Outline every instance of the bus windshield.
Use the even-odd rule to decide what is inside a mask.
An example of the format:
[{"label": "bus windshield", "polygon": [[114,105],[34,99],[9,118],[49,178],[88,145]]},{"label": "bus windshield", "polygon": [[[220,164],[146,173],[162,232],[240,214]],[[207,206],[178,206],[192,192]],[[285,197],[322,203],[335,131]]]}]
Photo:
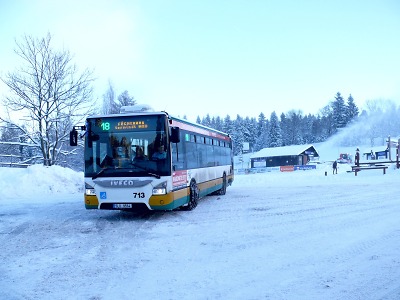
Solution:
[{"label": "bus windshield", "polygon": [[85,143],[85,177],[123,177],[162,176],[171,175],[171,158],[168,143],[168,134],[166,122],[166,115],[162,114],[158,115],[127,115],[92,118],[88,118],[86,126],[87,132]]}]

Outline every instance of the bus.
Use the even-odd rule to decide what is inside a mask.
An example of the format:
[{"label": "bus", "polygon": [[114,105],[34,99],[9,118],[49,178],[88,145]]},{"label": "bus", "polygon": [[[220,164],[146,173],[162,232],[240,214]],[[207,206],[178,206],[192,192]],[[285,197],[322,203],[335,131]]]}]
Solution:
[{"label": "bus", "polygon": [[87,118],[85,126],[74,126],[70,134],[70,146],[78,146],[78,130],[83,131],[84,143],[84,175],[85,189],[84,200],[86,209],[131,210],[172,210],[177,208],[191,210],[196,207],[200,198],[210,194],[224,195],[228,186],[232,184],[234,176],[232,141],[228,134],[182,119],[170,116],[167,112],[128,112],[120,114],[91,116]]}]

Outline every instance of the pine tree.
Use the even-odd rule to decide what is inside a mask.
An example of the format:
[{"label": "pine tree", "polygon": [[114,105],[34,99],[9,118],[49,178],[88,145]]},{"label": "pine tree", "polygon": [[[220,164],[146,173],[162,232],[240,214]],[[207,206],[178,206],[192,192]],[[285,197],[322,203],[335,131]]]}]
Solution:
[{"label": "pine tree", "polygon": [[321,109],[321,122],[320,120],[321,128],[322,140],[326,140],[327,139],[336,132],[335,122],[334,122],[332,105],[328,105]]},{"label": "pine tree", "polygon": [[259,115],[258,119],[257,134],[258,137],[262,135],[266,127],[266,120],[265,116],[263,112],[262,111]]},{"label": "pine tree", "polygon": [[225,119],[224,117],[223,132],[224,132],[232,136],[232,135],[234,132],[235,131],[233,121],[231,119],[230,115],[226,115]]},{"label": "pine tree", "polygon": [[282,144],[282,138],[281,131],[278,118],[276,113],[274,110],[271,114],[270,119],[270,124],[268,134],[268,142],[269,142],[268,146],[271,147],[280,147]]},{"label": "pine tree", "polygon": [[211,118],[209,114],[207,114],[206,117],[203,118],[201,124],[208,127],[211,127]]},{"label": "pine tree", "polygon": [[243,131],[244,142],[249,142],[250,138],[250,121],[249,117],[247,117],[244,119],[242,118],[241,127],[242,133]]},{"label": "pine tree", "polygon": [[118,97],[118,103],[119,109],[123,106],[133,106],[136,104],[136,100],[135,102],[134,97],[130,96],[128,91],[126,89],[125,91],[121,93]]},{"label": "pine tree", "polygon": [[323,133],[323,124],[321,120],[321,118],[319,115],[313,119],[311,127],[311,135],[312,135],[314,139],[313,142],[323,142],[326,138]]},{"label": "pine tree", "polygon": [[238,114],[236,119],[233,123],[235,129],[233,135],[232,133],[232,138],[234,146],[234,155],[238,155],[242,153],[243,152],[244,134],[245,131],[244,124],[242,117]]},{"label": "pine tree", "polygon": [[109,82],[109,86],[107,90],[103,95],[103,106],[102,110],[104,114],[116,114],[120,113],[120,110],[122,106],[133,106],[137,103],[134,99],[134,97],[130,96],[128,91],[126,90],[119,95],[117,99],[116,100],[116,96],[114,88],[111,82]]},{"label": "pine tree", "polygon": [[347,118],[346,113],[347,115],[347,109],[343,98],[340,93],[338,91],[332,104],[333,113],[333,117],[335,128],[336,129],[340,128],[344,128],[347,124],[346,120]]},{"label": "pine tree", "polygon": [[215,125],[216,121],[214,115],[212,118],[211,116],[210,126],[208,127],[213,128],[215,129],[216,125],[215,127],[216,123]]},{"label": "pine tree", "polygon": [[308,144],[313,143],[315,142],[315,138],[312,134],[312,128],[314,119],[315,121],[315,116],[314,116],[310,114],[309,115],[303,118],[302,121],[302,129],[303,135],[302,140],[304,144]]},{"label": "pine tree", "polygon": [[268,136],[269,122],[267,121],[264,126],[265,126],[260,136],[257,137],[255,142],[254,151],[258,151],[264,148],[268,147]]},{"label": "pine tree", "polygon": [[268,124],[267,126],[268,119],[267,121],[263,112],[261,112],[258,117],[258,120],[256,130],[256,136],[254,139],[254,145],[253,147],[254,151],[258,151],[269,146],[267,145],[268,135],[267,137],[268,131],[267,132]]},{"label": "pine tree", "polygon": [[282,146],[290,145],[290,141],[289,143],[290,137],[290,132],[289,128],[288,121],[285,114],[283,113],[281,113],[280,120],[280,124],[282,139]]},{"label": "pine tree", "polygon": [[301,111],[290,110],[286,116],[287,120],[285,129],[287,134],[287,141],[286,145],[298,145],[303,143],[302,134],[302,115]]},{"label": "pine tree", "polygon": [[346,119],[347,123],[348,123],[352,122],[355,118],[357,118],[359,114],[359,110],[353,99],[352,95],[350,94],[347,100],[346,113]]},{"label": "pine tree", "polygon": [[244,125],[246,130],[245,133],[245,142],[248,142],[250,147],[250,152],[252,150],[255,144],[257,133],[257,122],[255,118],[252,118],[246,117],[244,121]]},{"label": "pine tree", "polygon": [[257,131],[257,135],[255,139],[254,150],[254,151],[258,151],[264,148],[268,147],[268,132],[269,122],[265,117],[264,113],[261,112],[258,118],[257,128],[256,131]]},{"label": "pine tree", "polygon": [[215,119],[215,127],[214,127],[216,130],[223,131],[223,122],[222,120],[218,115]]}]

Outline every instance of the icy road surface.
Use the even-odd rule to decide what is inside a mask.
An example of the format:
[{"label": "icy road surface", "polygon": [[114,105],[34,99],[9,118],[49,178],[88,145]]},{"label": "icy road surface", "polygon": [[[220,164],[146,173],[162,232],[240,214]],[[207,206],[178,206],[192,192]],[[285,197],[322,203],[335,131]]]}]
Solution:
[{"label": "icy road surface", "polygon": [[350,173],[324,176],[322,171],[299,171],[292,173],[271,173],[236,176],[233,186],[229,187],[225,196],[210,196],[201,200],[197,208],[191,212],[181,211],[134,214],[116,211],[85,210],[81,194],[55,194],[23,199],[18,198],[0,202],[0,299],[242,299],[400,299],[400,173],[390,168],[385,176],[381,170],[360,172],[357,177]]}]

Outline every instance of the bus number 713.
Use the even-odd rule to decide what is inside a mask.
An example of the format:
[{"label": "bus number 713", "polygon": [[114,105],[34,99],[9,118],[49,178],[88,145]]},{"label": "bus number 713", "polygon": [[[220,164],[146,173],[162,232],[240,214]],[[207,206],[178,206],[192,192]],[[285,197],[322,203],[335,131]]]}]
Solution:
[{"label": "bus number 713", "polygon": [[134,198],[145,198],[145,193],[143,192],[134,192],[133,194]]}]

